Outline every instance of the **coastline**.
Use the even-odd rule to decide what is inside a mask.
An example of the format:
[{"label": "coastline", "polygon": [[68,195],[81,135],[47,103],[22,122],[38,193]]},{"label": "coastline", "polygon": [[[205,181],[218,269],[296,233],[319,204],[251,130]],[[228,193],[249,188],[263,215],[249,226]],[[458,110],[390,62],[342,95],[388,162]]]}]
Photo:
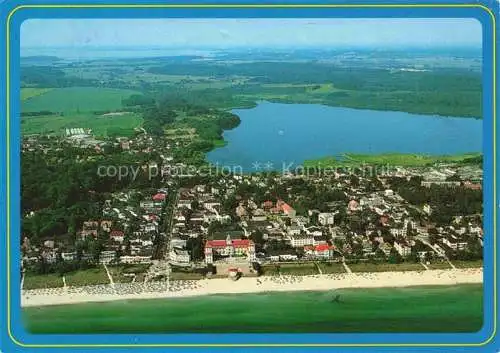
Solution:
[{"label": "coastline", "polygon": [[431,270],[396,272],[334,274],[305,276],[267,276],[247,278],[243,277],[236,281],[225,278],[209,279],[194,281],[151,282],[145,284],[141,283],[118,284],[97,286],[42,289],[22,291],[21,296],[21,307],[34,307],[83,303],[144,299],[159,299],[193,297],[222,294],[236,294],[274,292],[312,291],[325,291],[349,288],[381,288],[469,284],[483,282],[483,268],[470,269]]}]

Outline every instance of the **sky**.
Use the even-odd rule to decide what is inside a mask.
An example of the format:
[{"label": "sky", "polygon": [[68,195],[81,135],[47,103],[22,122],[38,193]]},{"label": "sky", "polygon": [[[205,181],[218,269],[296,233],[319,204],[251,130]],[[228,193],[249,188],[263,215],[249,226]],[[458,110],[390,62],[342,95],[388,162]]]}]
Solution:
[{"label": "sky", "polygon": [[204,48],[261,47],[354,46],[386,47],[405,46],[436,47],[480,47],[482,30],[479,22],[473,19],[31,19],[24,22],[21,27],[21,48],[36,47],[82,47],[95,46],[108,47],[141,46]]}]

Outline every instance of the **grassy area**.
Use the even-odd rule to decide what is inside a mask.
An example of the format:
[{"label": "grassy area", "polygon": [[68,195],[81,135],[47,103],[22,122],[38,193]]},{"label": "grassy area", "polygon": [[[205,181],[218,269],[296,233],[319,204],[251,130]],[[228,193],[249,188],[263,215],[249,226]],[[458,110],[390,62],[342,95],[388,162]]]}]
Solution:
[{"label": "grassy area", "polygon": [[69,273],[65,275],[66,281],[67,286],[82,286],[104,284],[109,284],[109,279],[105,270],[104,267],[100,267],[96,268],[90,269]]},{"label": "grassy area", "polygon": [[70,87],[66,88],[56,88],[44,93],[43,95],[34,96],[28,100],[22,102],[22,112],[33,112],[44,111],[68,113],[74,113],[100,111],[111,111],[122,108],[122,99],[127,98],[134,94],[139,94],[139,92],[130,90],[92,87]]},{"label": "grassy area", "polygon": [[23,134],[31,134],[42,133],[47,134],[52,133],[57,134],[61,133],[63,129],[80,127],[83,128],[89,128],[93,130],[94,135],[99,136],[131,136],[134,132],[134,128],[141,126],[143,122],[142,118],[139,114],[133,113],[126,113],[122,115],[96,115],[89,113],[84,114],[71,114],[64,116],[53,115],[49,116],[29,117],[23,117],[21,121],[21,130]]},{"label": "grassy area", "polygon": [[199,273],[189,272],[172,272],[170,275],[170,279],[173,280],[197,280],[202,279],[205,277],[203,275]]},{"label": "grassy area", "polygon": [[212,141],[214,146],[214,147],[218,148],[216,147],[223,147],[227,145],[227,141],[218,139]]},{"label": "grassy area", "polygon": [[438,163],[457,163],[464,162],[468,159],[480,157],[481,153],[472,153],[456,155],[433,156],[420,154],[402,154],[398,153],[380,154],[369,155],[367,154],[356,154],[346,153],[338,157],[334,157],[332,156],[314,160],[307,160],[303,163],[305,167],[318,167],[322,168],[331,167],[352,167],[364,165],[387,165],[413,167],[426,166]]},{"label": "grassy area", "polygon": [[108,270],[109,270],[113,278],[114,282],[121,283],[128,283],[132,281],[132,276],[128,276],[125,274],[136,274],[136,281],[139,282],[139,278],[143,279],[145,273],[148,269],[150,265],[134,265],[122,264],[124,265],[112,266],[108,266]]},{"label": "grassy area", "polygon": [[451,269],[451,266],[445,261],[432,261],[428,264],[426,264],[427,267],[432,270],[443,269]]},{"label": "grassy area", "polygon": [[429,286],[398,288],[367,288],[339,289],[334,292],[340,295],[342,303],[332,303],[332,291],[279,292],[248,294],[225,294],[169,299],[130,300],[23,308],[22,317],[27,332],[41,334],[82,334],[115,333],[119,334],[160,333],[278,333],[329,333],[350,332],[354,333],[399,332],[476,332],[481,328],[483,321],[483,289],[481,283],[471,285]]},{"label": "grassy area", "polygon": [[280,264],[279,267],[279,273],[283,275],[315,275],[319,274],[319,272],[315,264],[309,263],[305,263],[307,264]]},{"label": "grassy area", "polygon": [[344,273],[346,272],[343,265],[340,263],[335,263],[329,262],[325,263],[321,262],[316,263],[320,268],[323,274],[340,273]]},{"label": "grassy area", "polygon": [[57,274],[36,275],[26,274],[24,280],[23,289],[25,290],[45,288],[52,288],[63,287],[62,277]]},{"label": "grassy area", "polygon": [[52,88],[34,88],[28,87],[30,88],[21,88],[21,101],[25,101],[31,98],[35,97],[40,96],[54,89]]},{"label": "grassy area", "polygon": [[452,260],[453,265],[457,267],[458,268],[479,268],[483,267],[483,260],[467,261],[454,260],[453,262]]},{"label": "grassy area", "polygon": [[404,263],[398,264],[382,263],[378,264],[368,263],[352,263],[347,266],[354,272],[378,272],[401,271],[423,271],[426,269],[419,263]]}]

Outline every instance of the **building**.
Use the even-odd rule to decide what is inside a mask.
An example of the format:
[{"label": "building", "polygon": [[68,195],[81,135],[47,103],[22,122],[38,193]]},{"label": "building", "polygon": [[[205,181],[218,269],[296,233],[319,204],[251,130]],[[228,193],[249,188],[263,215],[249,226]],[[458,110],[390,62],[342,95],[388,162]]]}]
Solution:
[{"label": "building", "polygon": [[214,261],[214,255],[225,257],[242,257],[246,256],[249,262],[255,261],[255,247],[254,243],[250,240],[246,239],[237,239],[233,240],[229,234],[225,240],[210,240],[206,242],[205,247],[205,259],[207,264],[212,264]]},{"label": "building", "polygon": [[411,248],[408,244],[401,242],[396,242],[398,241],[394,242],[394,249],[403,257],[407,257],[411,255]]},{"label": "building", "polygon": [[173,247],[169,254],[170,256],[170,260],[175,263],[184,264],[188,264],[190,261],[190,256],[188,251],[182,248],[178,247]]},{"label": "building", "polygon": [[281,213],[291,218],[294,218],[296,215],[296,211],[289,205],[283,201],[282,200],[278,200],[276,203],[276,207],[271,210],[272,211],[276,213]]},{"label": "building", "polygon": [[359,203],[355,200],[353,199],[349,201],[348,206],[348,211],[349,213],[357,211],[359,208]]},{"label": "building", "polygon": [[312,246],[306,246],[305,245],[304,250],[307,255],[316,257],[326,259],[332,258],[335,250],[335,247],[327,244],[318,244],[320,245]]},{"label": "building", "polygon": [[311,235],[303,234],[300,234],[296,235],[290,235],[289,239],[292,247],[302,247],[310,245],[314,245],[314,237]]},{"label": "building", "polygon": [[99,263],[102,264],[108,264],[114,260],[116,256],[116,251],[108,250],[106,251],[102,251],[100,254],[99,259]]},{"label": "building", "polygon": [[442,240],[443,244],[447,245],[450,248],[454,250],[465,250],[467,246],[467,242],[461,241],[452,237],[444,237]]},{"label": "building", "polygon": [[318,216],[318,222],[322,225],[333,225],[334,223],[334,218],[335,214],[333,213],[319,213]]}]

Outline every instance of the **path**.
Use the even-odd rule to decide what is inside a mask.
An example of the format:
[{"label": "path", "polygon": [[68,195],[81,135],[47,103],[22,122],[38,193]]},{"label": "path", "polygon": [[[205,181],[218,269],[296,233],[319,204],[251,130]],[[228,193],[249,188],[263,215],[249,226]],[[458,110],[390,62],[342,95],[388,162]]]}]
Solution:
[{"label": "path", "polygon": [[343,258],[342,261],[343,266],[346,272],[350,274],[352,273],[352,271],[345,262],[345,258]]},{"label": "path", "polygon": [[317,262],[314,262],[315,265],[320,275],[323,275],[323,273],[320,267]]},{"label": "path", "polygon": [[114,283],[111,273],[110,273],[106,264],[103,264],[103,265],[105,269],[110,282],[110,284],[114,289]]},{"label": "path", "polygon": [[445,259],[452,269],[457,269],[451,262],[448,257],[444,254],[439,254],[439,252],[435,249],[433,245],[431,245],[428,241],[422,240],[421,240],[424,244],[430,247],[434,252],[440,256],[441,256]]}]

